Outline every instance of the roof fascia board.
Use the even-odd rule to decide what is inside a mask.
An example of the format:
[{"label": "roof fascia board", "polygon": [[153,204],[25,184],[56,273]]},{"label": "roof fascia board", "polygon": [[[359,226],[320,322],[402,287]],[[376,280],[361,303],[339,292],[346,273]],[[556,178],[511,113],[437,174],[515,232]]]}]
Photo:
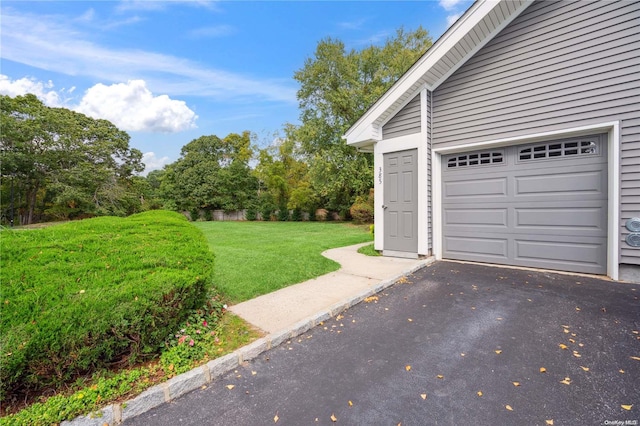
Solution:
[{"label": "roof fascia board", "polygon": [[432,84],[431,88],[432,92],[434,90],[443,83],[454,73],[487,44],[501,31],[511,23],[516,18],[521,14],[523,10],[533,3],[536,0],[524,0],[517,10],[504,20],[487,36],[477,45],[461,60],[436,82]]},{"label": "roof fascia board", "polygon": [[[465,14],[454,23],[400,79],[347,131],[345,137],[348,144],[352,137],[352,133],[366,121],[371,122],[376,121],[372,116],[378,117],[394,104],[398,92],[401,94],[409,90],[424,74],[427,70],[443,56],[478,22],[497,4],[499,0],[479,0],[470,7]],[[472,20],[471,16],[476,16]]]}]

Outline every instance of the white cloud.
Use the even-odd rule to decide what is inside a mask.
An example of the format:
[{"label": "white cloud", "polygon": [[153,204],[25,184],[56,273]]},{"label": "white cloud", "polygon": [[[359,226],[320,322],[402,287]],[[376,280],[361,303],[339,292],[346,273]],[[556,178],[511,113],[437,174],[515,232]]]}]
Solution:
[{"label": "white cloud", "polygon": [[460,5],[466,1],[464,0],[439,0],[439,5],[445,9],[445,10],[450,11],[455,9]]},{"label": "white cloud", "polygon": [[194,128],[197,115],[188,107],[184,101],[174,100],[166,95],[154,96],[143,80],[132,80],[125,83],[113,84],[109,86],[98,84],[88,89],[85,93],[80,103],[74,110],[92,117],[106,119],[115,124],[118,128],[129,131],[163,132],[172,133]]},{"label": "white cloud", "polygon": [[233,34],[236,31],[235,28],[229,25],[219,25],[217,26],[203,27],[191,30],[188,35],[192,38],[210,38],[221,37]]},{"label": "white cloud", "polygon": [[[63,102],[58,92],[52,89],[54,86],[51,80],[45,83],[32,78],[25,77],[17,80],[11,80],[8,76],[0,74],[0,94],[7,95],[12,97],[21,96],[30,93],[34,94],[48,106],[57,107],[62,106]],[[71,92],[76,88],[73,88],[68,91]]]},{"label": "white cloud", "polygon": [[145,176],[150,172],[154,170],[159,170],[163,168],[163,167],[171,162],[169,157],[165,156],[158,158],[154,152],[147,152],[143,154],[142,161],[146,165],[144,172],[141,174]]},{"label": "white cloud", "polygon": [[291,80],[263,80],[207,67],[199,63],[184,58],[136,49],[111,48],[92,42],[93,33],[79,30],[73,27],[74,23],[61,17],[22,14],[8,8],[3,8],[1,21],[2,45],[2,57],[7,60],[50,71],[76,76],[87,76],[95,80],[114,83],[140,79],[145,80],[150,89],[176,96],[192,95],[208,97],[218,101],[229,101],[237,99],[249,99],[296,103],[296,88]]}]

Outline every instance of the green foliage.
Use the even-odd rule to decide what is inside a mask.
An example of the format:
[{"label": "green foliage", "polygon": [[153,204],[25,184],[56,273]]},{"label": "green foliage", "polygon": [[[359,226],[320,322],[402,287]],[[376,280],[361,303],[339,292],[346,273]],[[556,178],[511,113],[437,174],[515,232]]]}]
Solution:
[{"label": "green foliage", "polygon": [[194,208],[221,209],[226,211],[241,210],[255,202],[257,187],[257,180],[253,175],[248,164],[252,156],[251,137],[250,132],[245,132],[241,135],[232,133],[222,139],[214,135],[203,136],[190,142],[182,148],[180,158],[174,163],[166,167],[165,172],[162,178],[159,191],[165,199],[174,200],[175,208],[189,210]]},{"label": "green foliage", "polygon": [[226,307],[215,295],[208,298],[206,303],[199,309],[193,312],[185,322],[181,324],[179,331],[168,338],[165,343],[167,348],[161,355],[160,362],[163,369],[167,375],[181,374],[193,368],[195,362],[203,360],[207,354],[213,355],[212,350],[219,341],[219,324]]},{"label": "green foliage", "polygon": [[7,206],[8,193],[12,185],[15,192],[16,208],[23,212],[19,221],[24,224],[31,224],[38,218],[68,219],[90,215],[126,215],[142,210],[140,188],[133,174],[143,171],[142,152],[129,148],[129,135],[105,120],[97,120],[64,108],[48,108],[32,94],[14,98],[0,95],[0,159],[3,206]]},{"label": "green foliage", "polygon": [[246,209],[246,220],[250,221],[254,221],[257,220],[258,215],[258,211],[256,207],[252,206]]},{"label": "green foliage", "polygon": [[189,213],[191,222],[192,221],[196,221],[199,220],[200,216],[200,209],[198,208],[192,208]]},{"label": "green foliage", "polygon": [[368,196],[358,196],[355,203],[350,207],[350,213],[352,217],[356,223],[372,223],[374,219],[374,194],[373,189],[371,189]]},{"label": "green foliage", "polygon": [[378,251],[374,249],[374,244],[369,244],[358,249],[358,253],[360,253],[369,256],[381,256],[381,255]]},{"label": "green foliage", "polygon": [[303,214],[302,209],[298,208],[294,208],[292,212],[291,219],[292,221],[299,222],[303,220]]},{"label": "green foliage", "polygon": [[288,221],[290,218],[290,214],[289,210],[285,207],[281,207],[278,211],[277,216],[278,221]]},{"label": "green foliage", "polygon": [[382,46],[371,46],[359,51],[353,50],[347,51],[343,42],[329,38],[320,41],[313,56],[305,61],[304,67],[296,72],[294,78],[301,84],[297,95],[300,106],[300,126],[288,126],[286,139],[298,141],[309,165],[309,182],[321,206],[336,211],[345,211],[354,203],[356,195],[365,195],[373,182],[372,155],[357,153],[355,148],[347,146],[342,136],[383,93],[432,45],[427,31],[420,27],[411,33],[401,29]]},{"label": "green foliage", "polygon": [[338,223],[307,222],[198,222],[194,225],[202,231],[216,256],[216,266],[214,270],[214,284],[218,290],[233,302],[239,302],[334,271],[339,268],[338,264],[320,255],[327,249],[371,241],[371,236],[364,227]]},{"label": "green foliage", "polygon": [[0,418],[0,426],[20,426],[24,425],[41,426],[47,426],[60,423],[65,420],[70,420],[78,416],[99,410],[104,403],[132,393],[141,392],[152,384],[148,381],[142,380],[153,372],[145,367],[122,372],[112,377],[102,377],[96,380],[94,385],[78,391],[69,396],[57,395],[49,398],[44,402],[35,403],[13,415]]},{"label": "green foliage", "polygon": [[194,308],[201,306],[211,282],[213,257],[199,231],[178,214],[164,211],[151,211],[124,218],[107,217],[69,223],[37,230],[2,231],[2,258],[0,299],[3,303],[3,313],[0,319],[0,342],[3,367],[0,374],[2,399],[11,399],[22,393],[73,380],[78,375],[85,374],[115,363],[126,365],[157,354],[161,343]]},{"label": "green foliage", "polygon": [[205,221],[212,221],[213,219],[213,214],[212,210],[208,209],[205,209],[203,213],[203,217]]}]

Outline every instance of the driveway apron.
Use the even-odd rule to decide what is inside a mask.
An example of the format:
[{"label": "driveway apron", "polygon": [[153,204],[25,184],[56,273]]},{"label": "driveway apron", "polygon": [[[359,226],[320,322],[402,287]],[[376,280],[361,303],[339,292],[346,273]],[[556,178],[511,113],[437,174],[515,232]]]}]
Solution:
[{"label": "driveway apron", "polygon": [[640,410],[640,285],[587,277],[450,262],[438,262],[403,279],[391,287],[301,335],[269,351],[200,389],[125,422],[126,425],[330,425],[334,424],[363,425],[598,425],[639,424]]}]

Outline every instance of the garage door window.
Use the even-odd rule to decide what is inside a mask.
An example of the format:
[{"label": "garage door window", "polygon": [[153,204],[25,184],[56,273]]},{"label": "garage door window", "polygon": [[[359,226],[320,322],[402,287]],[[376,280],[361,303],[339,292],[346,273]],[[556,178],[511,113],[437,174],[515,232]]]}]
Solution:
[{"label": "garage door window", "polygon": [[447,168],[455,168],[486,165],[492,164],[503,163],[504,159],[503,151],[499,150],[500,151],[494,151],[459,155],[449,158],[447,162]]},{"label": "garage door window", "polygon": [[545,159],[557,157],[562,157],[584,155],[592,155],[598,153],[598,144],[593,140],[571,140],[573,141],[554,142],[521,148],[518,156],[519,160],[530,160]]}]

